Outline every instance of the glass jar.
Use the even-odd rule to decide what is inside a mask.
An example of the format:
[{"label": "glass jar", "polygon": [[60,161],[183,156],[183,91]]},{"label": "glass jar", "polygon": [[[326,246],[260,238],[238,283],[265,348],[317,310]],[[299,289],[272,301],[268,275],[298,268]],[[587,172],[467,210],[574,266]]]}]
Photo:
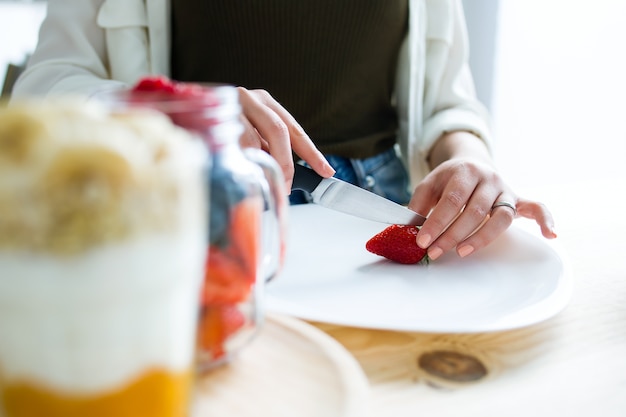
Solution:
[{"label": "glass jar", "polygon": [[239,141],[243,128],[237,88],[227,85],[201,85],[177,83],[174,91],[136,91],[116,93],[116,101],[156,109],[168,115],[174,123],[200,136],[209,148],[211,164],[208,187],[210,202],[209,243],[204,285],[200,302],[197,341],[197,355],[198,371],[204,372],[226,362],[253,338],[260,327],[264,316],[262,300],[264,284],[279,272],[284,256],[287,195],[282,172],[273,158],[261,150],[241,147]]},{"label": "glass jar", "polygon": [[98,105],[60,100],[16,102],[0,112],[0,417],[70,417],[99,416],[134,417],[142,414],[157,417],[183,417],[189,414],[194,379],[198,297],[203,283],[207,243],[206,177],[208,157],[205,146],[194,136],[177,127],[161,114],[112,114]]}]

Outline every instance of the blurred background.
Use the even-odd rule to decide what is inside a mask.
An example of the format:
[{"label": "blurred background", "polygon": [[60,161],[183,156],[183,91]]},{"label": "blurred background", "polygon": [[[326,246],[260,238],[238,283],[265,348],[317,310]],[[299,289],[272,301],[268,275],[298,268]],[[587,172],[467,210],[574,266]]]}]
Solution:
[{"label": "blurred background", "polygon": [[[495,154],[498,165],[514,186],[524,189],[556,184],[576,184],[593,179],[626,178],[626,129],[623,125],[626,115],[626,0],[522,0],[464,0],[471,43],[471,63],[479,96],[491,110],[496,137]],[[21,64],[36,43],[38,27],[45,15],[46,2],[42,1],[0,0],[0,80],[4,80],[10,64]],[[624,200],[619,189],[618,201]],[[613,202],[617,197],[607,196]]]},{"label": "blurred background", "polygon": [[[599,179],[626,179],[626,130],[623,125],[626,117],[626,0],[620,0],[526,0],[522,1],[502,0],[499,12],[492,109],[497,138],[496,155],[500,167],[509,178],[521,187],[536,187],[542,184],[577,184]],[[605,196],[605,202],[624,202],[623,189],[614,194]],[[478,3],[482,0],[474,0],[467,3]],[[579,199],[585,198],[584,193],[580,193]]]}]

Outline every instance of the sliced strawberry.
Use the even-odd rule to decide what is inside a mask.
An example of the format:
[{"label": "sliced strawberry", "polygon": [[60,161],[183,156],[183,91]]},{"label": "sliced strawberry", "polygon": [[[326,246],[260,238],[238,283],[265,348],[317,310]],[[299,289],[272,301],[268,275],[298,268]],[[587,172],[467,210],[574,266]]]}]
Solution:
[{"label": "sliced strawberry", "polygon": [[247,272],[241,264],[239,259],[216,247],[211,247],[208,254],[204,285],[202,291],[202,296],[201,301],[202,305],[217,304],[226,304],[243,302],[248,298],[254,284],[254,280],[250,280]]},{"label": "sliced strawberry", "polygon": [[415,226],[397,225],[391,225],[371,238],[366,244],[366,249],[370,252],[396,262],[404,264],[414,264],[427,259],[426,254],[426,250],[421,248],[417,245],[416,238],[419,229]]},{"label": "sliced strawberry", "polygon": [[238,258],[241,266],[245,272],[245,276],[242,277],[249,283],[256,281],[258,265],[260,244],[259,236],[261,225],[261,221],[260,216],[263,209],[262,207],[263,201],[259,198],[249,197],[239,202],[231,211],[230,235],[231,239],[231,245],[229,249],[232,255]]},{"label": "sliced strawberry", "polygon": [[224,232],[227,236],[220,245],[216,243],[210,245],[207,260],[202,300],[203,305],[212,304],[237,303],[247,299],[257,277],[259,253],[259,240],[258,236],[260,229],[261,200],[257,198],[245,198],[237,203],[230,209],[228,227]]},{"label": "sliced strawberry", "polygon": [[218,306],[208,306],[202,309],[199,322],[197,341],[199,347],[204,351],[210,352],[214,359],[222,357],[226,352],[224,345],[228,338],[245,325],[246,318],[241,311],[234,305],[220,305]]}]

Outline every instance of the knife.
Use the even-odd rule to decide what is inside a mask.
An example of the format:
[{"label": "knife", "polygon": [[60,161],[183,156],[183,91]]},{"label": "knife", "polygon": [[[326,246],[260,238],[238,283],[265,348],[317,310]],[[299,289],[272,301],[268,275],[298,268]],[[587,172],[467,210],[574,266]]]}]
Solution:
[{"label": "knife", "polygon": [[292,190],[297,189],[305,191],[311,194],[314,203],[340,212],[377,222],[392,224],[421,226],[427,218],[401,205],[376,194],[354,185],[336,178],[325,178],[317,174],[314,170],[299,164],[295,164],[295,172],[293,181]]}]

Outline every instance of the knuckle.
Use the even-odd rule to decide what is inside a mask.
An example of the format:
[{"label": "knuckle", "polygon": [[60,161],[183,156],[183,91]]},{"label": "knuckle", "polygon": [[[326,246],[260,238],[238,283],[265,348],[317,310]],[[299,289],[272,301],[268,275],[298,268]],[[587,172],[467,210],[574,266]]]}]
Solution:
[{"label": "knuckle", "polygon": [[273,99],[269,92],[263,89],[253,89],[251,90],[241,86],[238,86],[237,89],[240,97],[244,97],[255,102],[260,103],[266,104]]},{"label": "knuckle", "polygon": [[263,89],[256,89],[255,92],[260,98],[262,101],[266,102],[270,100],[273,100],[273,98],[269,92],[267,90]]},{"label": "knuckle", "polygon": [[252,95],[250,91],[244,87],[243,87],[240,86],[236,87],[239,97],[245,97],[250,98]]},{"label": "knuckle", "polygon": [[269,126],[269,130],[273,137],[285,138],[289,138],[289,130],[286,124],[277,116],[272,118],[272,120]]},{"label": "knuckle", "polygon": [[488,171],[490,172],[486,175],[488,180],[493,183],[501,186],[505,186],[504,185],[500,176],[496,171]]},{"label": "knuckle", "polygon": [[261,146],[260,140],[252,134],[248,132],[246,132],[240,136],[239,142],[242,147],[247,148],[260,148]]},{"label": "knuckle", "polygon": [[[443,221],[443,220],[438,217],[432,216],[430,216],[424,225],[424,226],[428,226],[428,229],[429,235],[431,230],[442,231],[448,226],[448,223]],[[423,232],[425,228],[426,227],[422,227]]]},{"label": "knuckle", "polygon": [[294,136],[300,139],[308,139],[308,136],[303,127],[298,123],[294,123],[293,126],[293,136]]},{"label": "knuckle", "polygon": [[471,219],[475,221],[481,221],[489,214],[489,210],[479,205],[471,205],[473,206],[468,206],[464,209],[464,213]]},{"label": "knuckle", "polygon": [[450,192],[445,194],[443,197],[445,203],[454,207],[455,208],[459,209],[464,205],[465,201],[465,200],[462,194],[458,191],[452,191]]},{"label": "knuckle", "polygon": [[471,176],[476,173],[477,169],[476,165],[471,161],[463,160],[461,160],[456,162],[456,166],[455,167],[458,174],[461,178],[465,178]]},{"label": "knuckle", "polygon": [[508,224],[512,223],[515,217],[513,210],[507,207],[498,207],[499,215],[504,219],[505,219]]}]

